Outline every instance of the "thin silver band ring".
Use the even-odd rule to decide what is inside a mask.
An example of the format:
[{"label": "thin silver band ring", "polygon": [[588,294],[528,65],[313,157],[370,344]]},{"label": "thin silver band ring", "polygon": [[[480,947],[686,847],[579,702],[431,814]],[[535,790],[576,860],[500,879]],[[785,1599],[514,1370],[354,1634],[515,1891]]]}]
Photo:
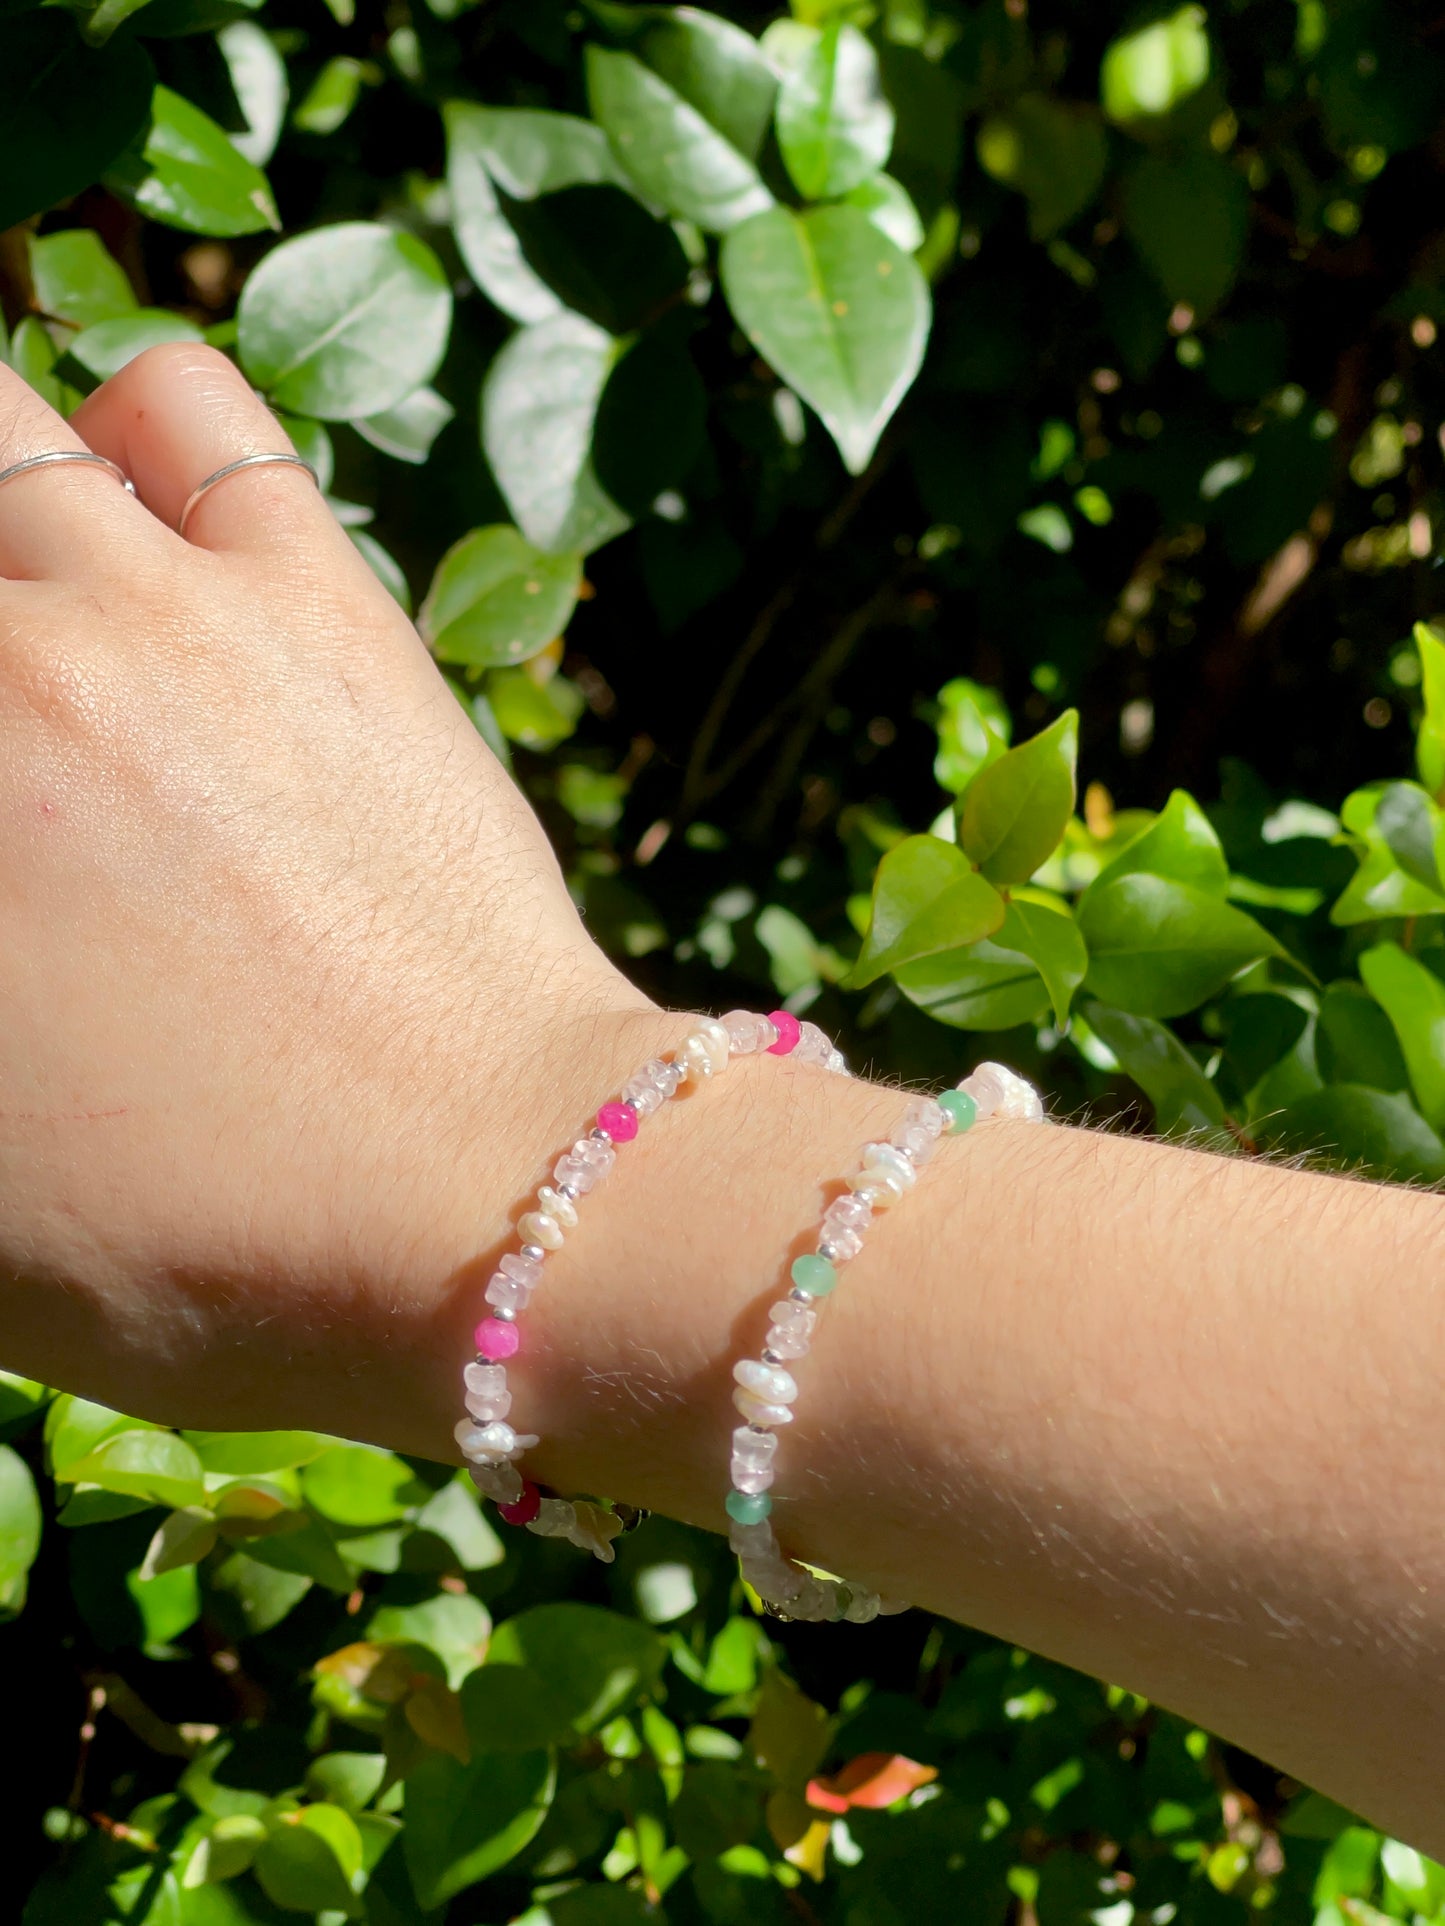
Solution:
[{"label": "thin silver band ring", "polygon": [[319,476],[313,467],[296,454],[287,452],[253,454],[230,462],[202,481],[190,495],[181,511],[177,526],[178,533],[184,537],[189,518],[203,497],[214,487],[237,473],[250,468],[266,465],[280,465],[295,466],[304,470],[319,487]]},{"label": "thin silver band ring", "polygon": [[75,450],[60,450],[38,453],[23,459],[0,470],[0,486],[28,472],[44,467],[62,464],[81,464],[101,467],[122,484],[125,490],[133,496],[136,492],[133,483],[118,464],[108,458],[92,452]]}]

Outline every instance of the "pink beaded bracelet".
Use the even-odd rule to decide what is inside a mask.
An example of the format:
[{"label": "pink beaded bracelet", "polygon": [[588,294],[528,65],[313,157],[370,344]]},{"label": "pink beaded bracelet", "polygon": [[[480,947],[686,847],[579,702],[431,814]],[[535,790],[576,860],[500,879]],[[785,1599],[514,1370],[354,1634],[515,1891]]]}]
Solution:
[{"label": "pink beaded bracelet", "polygon": [[844,1060],[821,1030],[780,1009],[767,1016],[736,1010],[720,1020],[699,1019],[671,1058],[652,1058],[625,1081],[620,1098],[602,1105],[593,1128],[556,1163],[551,1182],[539,1186],[534,1206],[518,1219],[519,1250],[503,1255],[484,1292],[489,1312],[475,1327],[476,1356],[463,1372],[466,1417],[456,1425],[454,1434],[478,1490],[497,1504],[502,1519],[541,1536],[564,1538],[607,1563],[614,1559],[613,1541],[638,1514],[599,1501],[558,1498],[521,1474],[518,1461],[539,1442],[537,1435],[518,1431],[510,1420],[513,1401],[506,1364],[520,1349],[519,1319],[541,1279],[545,1260],[579,1224],[577,1205],[614,1167],[617,1146],[634,1140],[641,1120],[654,1114],[686,1084],[700,1084],[725,1070],[733,1057],[760,1052],[794,1057],[833,1071],[846,1072]]},{"label": "pink beaded bracelet", "polygon": [[914,1184],[943,1134],[960,1134],[985,1117],[1043,1120],[1042,1102],[1032,1085],[1000,1064],[984,1063],[951,1091],[911,1098],[889,1141],[868,1143],[845,1193],[826,1206],[815,1252],[798,1257],[791,1266],[792,1289],[770,1308],[771,1322],[759,1358],[741,1360],[734,1368],[733,1403],[745,1422],[732,1432],[731,1483],[725,1506],[731,1521],[730,1541],[744,1578],[771,1615],[786,1619],[869,1621],[879,1615],[909,1609],[904,1602],[886,1600],[869,1588],[814,1572],[782,1553],[770,1517],[779,1429],[792,1421],[798,1386],[791,1369],[810,1349],[819,1314],[816,1306],[838,1283],[838,1268],[857,1256],[874,1214],[897,1203]]}]

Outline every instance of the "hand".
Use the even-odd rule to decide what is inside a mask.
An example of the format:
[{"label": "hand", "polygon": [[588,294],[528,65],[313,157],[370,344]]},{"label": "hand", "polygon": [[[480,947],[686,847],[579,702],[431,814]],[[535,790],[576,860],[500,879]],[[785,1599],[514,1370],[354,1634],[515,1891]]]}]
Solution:
[{"label": "hand", "polygon": [[414,631],[297,467],[244,470],[202,498],[180,539],[178,515],[197,483],[239,456],[288,446],[277,422],[222,355],[186,344],[147,351],[90,397],[67,425],[14,375],[0,367],[0,468],[43,450],[90,447],[134,477],[134,498],[98,467],[57,464],[0,487],[0,879],[7,915],[0,974],[0,1247],[5,1365],[163,1420],[202,1426],[287,1424],[386,1435],[384,1359],[400,1319],[447,1315],[437,1298],[457,1264],[501,1238],[538,1161],[597,1100],[597,1030],[647,1008],[583,933],[542,830],[435,668]]}]

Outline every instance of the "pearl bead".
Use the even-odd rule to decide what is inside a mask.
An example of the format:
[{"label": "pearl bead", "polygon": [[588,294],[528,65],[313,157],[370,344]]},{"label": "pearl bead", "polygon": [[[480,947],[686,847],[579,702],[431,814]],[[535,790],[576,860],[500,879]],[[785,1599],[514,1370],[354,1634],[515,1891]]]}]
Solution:
[{"label": "pearl bead", "polygon": [[890,1143],[874,1142],[865,1146],[862,1160],[865,1173],[876,1171],[885,1173],[905,1191],[911,1189],[917,1181],[917,1172],[905,1154]]},{"label": "pearl bead", "polygon": [[749,1359],[739,1361],[734,1367],[733,1375],[737,1384],[763,1401],[778,1404],[791,1404],[798,1396],[798,1387],[791,1374],[780,1366]]},{"label": "pearl bead", "polygon": [[560,1224],[544,1211],[531,1211],[523,1215],[518,1224],[519,1233],[528,1241],[548,1250],[558,1250],[563,1246],[564,1236]]},{"label": "pearl bead", "polygon": [[572,1201],[551,1185],[543,1184],[538,1191],[538,1203],[542,1211],[551,1218],[564,1230],[576,1229],[579,1220],[578,1214]]},{"label": "pearl bead", "polygon": [[872,1210],[888,1209],[902,1198],[903,1188],[892,1175],[876,1168],[866,1168],[848,1179],[850,1189],[867,1203]]},{"label": "pearl bead", "polygon": [[733,1395],[734,1406],[750,1423],[770,1427],[781,1426],[792,1422],[794,1414],[787,1404],[772,1403],[759,1398],[741,1386],[737,1386]]}]

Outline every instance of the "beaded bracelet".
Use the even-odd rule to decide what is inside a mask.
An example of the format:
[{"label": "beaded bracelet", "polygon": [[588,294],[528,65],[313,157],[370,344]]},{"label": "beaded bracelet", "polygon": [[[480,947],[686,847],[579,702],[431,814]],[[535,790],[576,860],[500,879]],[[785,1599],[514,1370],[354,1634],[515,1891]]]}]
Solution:
[{"label": "beaded bracelet", "polygon": [[624,1083],[620,1098],[602,1105],[593,1127],[555,1165],[552,1182],[539,1186],[535,1206],[522,1214],[516,1226],[521,1249],[503,1255],[484,1292],[489,1312],[475,1328],[476,1357],[463,1371],[466,1416],[453,1432],[478,1490],[495,1502],[504,1521],[545,1537],[564,1538],[605,1562],[614,1560],[613,1539],[641,1514],[598,1501],[558,1498],[522,1475],[517,1463],[540,1439],[509,1422],[513,1403],[505,1363],[521,1349],[517,1320],[541,1279],[544,1262],[579,1224],[577,1205],[614,1167],[617,1146],[637,1137],[639,1125],[687,1084],[700,1085],[726,1069],[732,1057],[760,1052],[790,1056],[846,1075],[845,1061],[818,1027],[779,1009],[765,1016],[741,1010],[697,1023],[671,1058],[651,1058]]},{"label": "beaded bracelet", "polygon": [[733,1403],[746,1422],[732,1432],[731,1485],[725,1507],[732,1521],[730,1540],[743,1576],[771,1615],[786,1619],[869,1621],[880,1614],[908,1610],[905,1602],[885,1600],[868,1588],[817,1574],[782,1553],[770,1519],[778,1429],[792,1421],[798,1386],[788,1366],[808,1354],[818,1319],[817,1304],[836,1288],[839,1267],[857,1256],[874,1213],[892,1207],[912,1188],[943,1134],[962,1134],[976,1121],[991,1117],[1040,1121],[1045,1113],[1034,1087],[1003,1065],[987,1062],[939,1097],[912,1097],[889,1141],[866,1144],[856,1173],[848,1179],[848,1192],[826,1206],[815,1252],[798,1257],[791,1266],[792,1289],[770,1308],[771,1321],[760,1357],[735,1364]]}]

